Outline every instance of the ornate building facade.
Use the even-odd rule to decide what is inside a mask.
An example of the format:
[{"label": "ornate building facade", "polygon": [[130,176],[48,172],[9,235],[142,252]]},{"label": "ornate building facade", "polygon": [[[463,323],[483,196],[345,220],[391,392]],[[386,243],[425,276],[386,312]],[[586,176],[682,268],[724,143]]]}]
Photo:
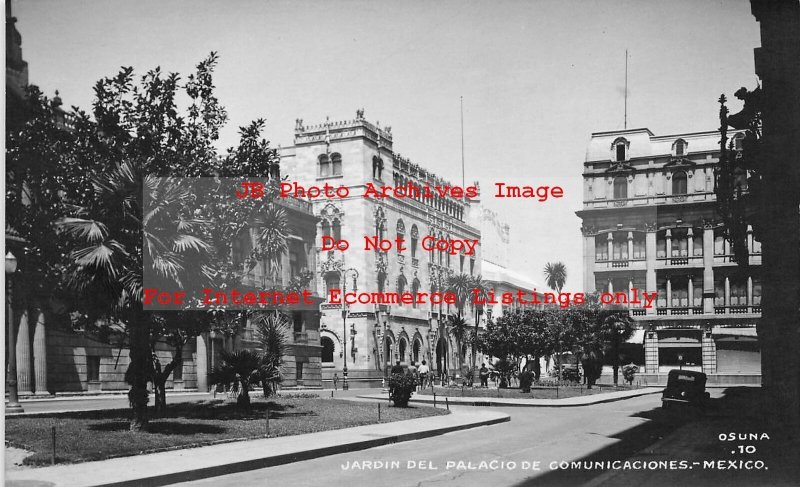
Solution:
[{"label": "ornate building facade", "polygon": [[[349,188],[349,197],[312,198],[314,214],[320,219],[316,244],[318,287],[327,298],[329,289],[364,292],[425,292],[444,291],[448,276],[460,273],[479,276],[481,270],[481,245],[470,255],[423,249],[423,240],[430,236],[440,239],[480,239],[480,205],[469,199],[448,196],[365,198],[366,185],[399,187],[411,183],[418,187],[449,186],[449,182],[394,152],[391,128],[368,122],[359,109],[355,119],[308,126],[297,120],[293,147],[281,150],[281,166],[289,181],[306,187],[327,184]],[[350,387],[380,386],[392,364],[399,360],[403,365],[426,360],[437,373],[457,373],[456,343],[447,331],[445,318],[456,311],[453,305],[411,304],[337,304],[326,301],[321,305],[320,336],[323,382],[330,386],[335,374],[341,380],[346,364]],[[394,240],[403,238],[405,248],[365,249],[365,236]],[[321,235],[350,242],[348,250],[321,250]],[[472,314],[468,303],[463,315],[470,321]]]},{"label": "ornate building facade", "polygon": [[[718,132],[692,133],[657,137],[645,128],[592,134],[583,168],[584,192],[583,209],[576,214],[582,219],[584,282],[586,292],[622,292],[628,295],[630,311],[641,328],[624,350],[623,363],[634,362],[644,367],[644,379],[651,383],[664,381],[667,370],[680,367],[709,373],[709,383],[756,383],[760,381],[760,354],[756,333],[761,301],[760,244],[749,232],[750,267],[744,272],[737,265],[715,208],[714,169],[719,157]],[[634,299],[634,293],[657,293],[655,306],[646,309]],[[734,142],[740,150],[740,140],[734,135]]]}]

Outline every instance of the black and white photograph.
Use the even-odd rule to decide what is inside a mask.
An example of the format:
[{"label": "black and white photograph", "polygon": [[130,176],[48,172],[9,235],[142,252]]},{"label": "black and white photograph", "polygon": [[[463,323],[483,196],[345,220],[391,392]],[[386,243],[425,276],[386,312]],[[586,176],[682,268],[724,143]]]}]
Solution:
[{"label": "black and white photograph", "polygon": [[5,0],[4,238],[4,483],[8,487],[132,486],[586,486],[800,486],[800,0],[231,0]]}]

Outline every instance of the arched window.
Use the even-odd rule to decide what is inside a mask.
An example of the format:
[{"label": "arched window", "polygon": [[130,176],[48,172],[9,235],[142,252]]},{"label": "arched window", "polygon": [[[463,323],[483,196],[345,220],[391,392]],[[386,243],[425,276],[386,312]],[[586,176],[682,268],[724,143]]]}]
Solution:
[{"label": "arched window", "polygon": [[[396,226],[396,235],[398,239],[406,240],[405,239],[405,227],[404,223],[402,219],[398,219]],[[397,247],[397,251],[398,253],[402,253],[401,247],[399,244]],[[404,243],[403,247],[404,249],[405,245]]]},{"label": "arched window", "polygon": [[318,159],[319,163],[319,177],[327,177],[331,176],[331,163],[329,158],[327,154],[321,154]]},{"label": "arched window", "polygon": [[412,289],[411,291],[414,296],[414,301],[412,302],[412,306],[413,308],[417,308],[417,301],[416,296],[419,291],[420,287],[420,282],[419,280],[415,278],[412,284]]},{"label": "arched window", "polygon": [[627,157],[628,143],[626,139],[620,137],[614,141],[612,145],[613,149],[613,153],[614,161],[618,162],[622,162],[626,161]]},{"label": "arched window", "polygon": [[406,358],[407,342],[405,338],[400,338],[398,345],[399,359],[402,362],[406,362]]},{"label": "arched window", "polygon": [[331,155],[332,167],[332,175],[337,176],[342,175],[342,161],[340,153],[334,153]]},{"label": "arched window", "polygon": [[674,155],[677,157],[681,157],[685,155],[686,153],[686,149],[687,143],[682,139],[678,139],[674,144]]},{"label": "arched window", "polygon": [[340,223],[338,219],[333,220],[332,229],[332,236],[336,241],[341,240],[341,227]]},{"label": "arched window", "polygon": [[330,237],[331,235],[331,228],[327,220],[323,220],[321,224],[321,232],[323,236]]},{"label": "arched window", "polygon": [[627,182],[627,178],[623,177],[616,177],[613,182],[613,189],[614,199],[627,199],[627,189],[628,184]]},{"label": "arched window", "polygon": [[673,174],[672,179],[672,195],[682,195],[687,194],[687,176],[686,172],[682,171],[678,171]]},{"label": "arched window", "polygon": [[321,344],[322,348],[321,355],[321,361],[324,363],[330,363],[334,361],[334,343],[332,339],[324,335],[321,339]]},{"label": "arched window", "polygon": [[422,345],[420,341],[415,339],[413,343],[412,353],[413,361],[415,362],[419,362],[420,358],[420,353],[422,346]]},{"label": "arched window", "polygon": [[397,281],[397,292],[398,294],[402,294],[406,290],[407,282],[406,278],[402,275],[401,274]]},{"label": "arched window", "polygon": [[417,250],[419,237],[419,233],[416,224],[413,224],[411,230],[411,253],[412,259],[417,257]]},{"label": "arched window", "polygon": [[379,272],[378,275],[378,292],[381,293],[385,292],[385,288],[386,280],[387,277],[385,272]]}]

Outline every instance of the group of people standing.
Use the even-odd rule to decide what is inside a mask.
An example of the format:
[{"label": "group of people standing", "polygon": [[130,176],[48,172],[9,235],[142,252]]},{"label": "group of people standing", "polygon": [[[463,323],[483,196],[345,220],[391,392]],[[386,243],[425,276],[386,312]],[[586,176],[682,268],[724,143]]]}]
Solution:
[{"label": "group of people standing", "polygon": [[392,375],[397,374],[408,374],[414,377],[418,388],[423,387],[421,388],[427,387],[432,379],[430,372],[430,368],[424,359],[418,367],[414,361],[411,361],[408,367],[405,370],[398,359],[395,365],[391,368],[390,372]]}]

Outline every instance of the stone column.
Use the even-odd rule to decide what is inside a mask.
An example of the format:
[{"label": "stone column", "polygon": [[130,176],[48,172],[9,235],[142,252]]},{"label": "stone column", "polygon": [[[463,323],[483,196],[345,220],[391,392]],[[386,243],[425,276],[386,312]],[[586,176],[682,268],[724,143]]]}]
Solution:
[{"label": "stone column", "polygon": [[613,285],[613,281],[609,278],[608,280],[608,284],[607,289],[609,294],[613,295],[614,291]]},{"label": "stone column", "polygon": [[633,232],[628,232],[627,239],[628,260],[632,260],[633,258]]},{"label": "stone column", "polygon": [[586,233],[583,238],[584,240],[584,249],[583,256],[584,262],[583,285],[584,291],[588,293],[589,292],[595,291],[594,273],[595,257],[595,237]]},{"label": "stone column", "polygon": [[753,311],[750,309],[753,305],[753,284],[752,277],[748,275],[747,282],[747,301],[748,311]]},{"label": "stone column", "polygon": [[196,354],[195,363],[197,382],[197,388],[199,392],[208,392],[208,354],[206,342],[207,338],[206,334],[204,333],[197,336],[196,341]]},{"label": "stone column", "polygon": [[34,332],[33,346],[35,385],[35,391],[36,395],[48,395],[47,370],[47,354],[46,339],[45,316],[44,310],[39,309],[35,309],[36,322]]},{"label": "stone column", "polygon": [[692,228],[687,229],[687,257],[693,257],[693,243],[694,237]]},{"label": "stone column", "polygon": [[694,306],[694,293],[693,278],[690,274],[690,276],[688,276],[688,304],[689,308],[693,308]]},{"label": "stone column", "polygon": [[671,278],[667,278],[666,281],[667,306],[667,308],[671,308],[672,306],[672,293]]},{"label": "stone column", "polygon": [[703,231],[703,284],[703,310],[704,314],[714,314],[714,273],[713,269],[714,261],[714,233],[713,228],[707,225]]},{"label": "stone column", "polygon": [[667,258],[671,258],[672,256],[672,247],[671,243],[672,237],[671,230],[667,229],[665,233],[666,246],[666,250],[665,254]]},{"label": "stone column", "polygon": [[[646,225],[645,246],[646,268],[646,292],[651,293],[657,291],[656,270],[656,243],[656,224],[651,225]],[[656,314],[656,306],[651,307],[646,309],[646,315],[652,315]]]},{"label": "stone column", "polygon": [[608,232],[607,243],[608,259],[609,261],[613,261],[613,232]]},{"label": "stone column", "polygon": [[748,253],[751,254],[753,253],[753,229],[751,225],[747,225],[747,243]]},{"label": "stone column", "polygon": [[16,351],[17,367],[18,395],[32,395],[31,353],[30,334],[28,320],[28,310],[24,309],[21,314],[17,335]]},{"label": "stone column", "polygon": [[724,286],[724,305],[726,308],[730,306],[730,281],[728,276],[725,277]]}]

